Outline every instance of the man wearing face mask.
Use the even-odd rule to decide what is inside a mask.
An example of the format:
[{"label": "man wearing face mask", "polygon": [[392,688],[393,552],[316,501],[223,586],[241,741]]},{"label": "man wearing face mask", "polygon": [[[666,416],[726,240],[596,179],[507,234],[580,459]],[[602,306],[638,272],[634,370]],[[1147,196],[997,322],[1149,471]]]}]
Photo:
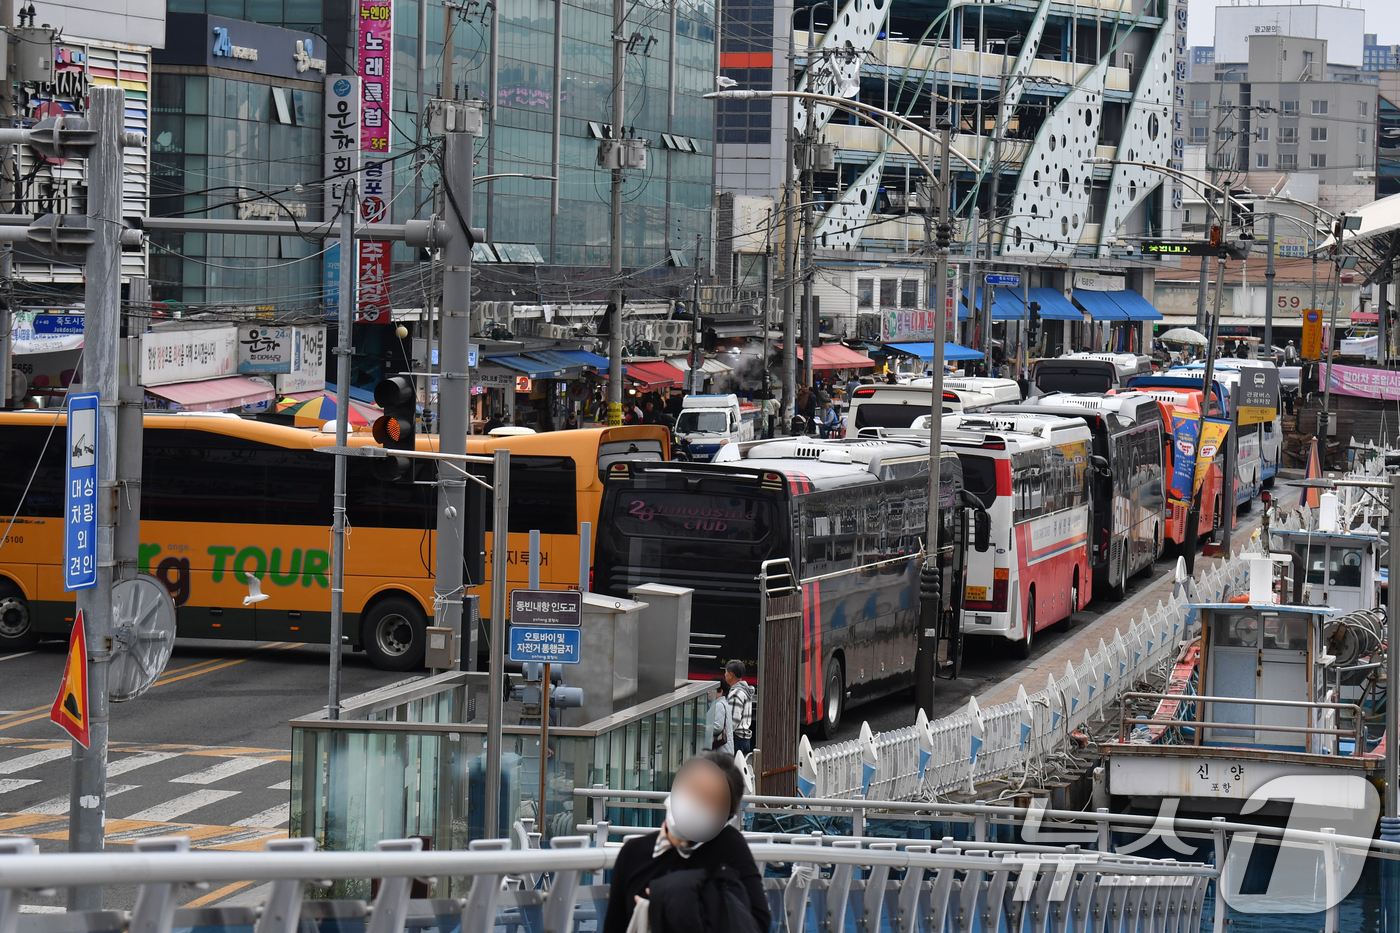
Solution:
[{"label": "man wearing face mask", "polygon": [[731,822],[738,814],[744,787],[743,778],[730,755],[705,751],[682,764],[665,803],[666,817],[660,832],[633,837],[621,848],[612,872],[609,905],[601,933],[627,933],[637,907],[648,906],[651,930],[664,930],[673,925],[666,922],[667,907],[676,908],[661,901],[647,902],[653,882],[667,874],[695,870],[711,872],[724,868],[736,875],[746,897],[748,909],[757,931],[769,930],[771,916],[760,875],[744,838]]}]

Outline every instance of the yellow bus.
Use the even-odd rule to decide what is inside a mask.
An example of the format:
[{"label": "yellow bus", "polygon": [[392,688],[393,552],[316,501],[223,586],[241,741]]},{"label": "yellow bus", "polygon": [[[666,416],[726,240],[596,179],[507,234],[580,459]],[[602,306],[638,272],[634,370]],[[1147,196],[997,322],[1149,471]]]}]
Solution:
[{"label": "yellow bus", "polygon": [[[177,605],[177,634],[184,637],[328,643],[330,623],[332,457],[313,448],[334,444],[334,434],[220,414],[148,413],[145,417],[139,568],[163,581]],[[372,477],[370,460],[355,458],[348,465],[344,636],[382,669],[413,670],[422,665],[426,626],[433,615],[437,488],[435,463],[415,459],[415,482],[383,482]],[[65,415],[50,411],[0,412],[0,524],[10,526],[0,547],[0,651],[25,649],[44,635],[67,636],[74,621],[74,593],[63,591],[62,563]],[[668,459],[671,439],[663,426],[628,426],[503,437],[470,437],[468,453],[486,453],[503,446],[512,452],[509,582],[522,587],[528,583],[528,531],[541,530],[541,580],[550,589],[578,585],[580,521],[596,521],[602,490],[601,470],[617,458]],[[488,498],[486,580],[468,581],[485,617],[490,609],[491,516]],[[251,576],[270,598],[245,607]],[[436,437],[418,436],[419,450],[436,449]],[[370,436],[352,435],[351,445],[371,445]],[[489,465],[474,470],[489,477]]]}]

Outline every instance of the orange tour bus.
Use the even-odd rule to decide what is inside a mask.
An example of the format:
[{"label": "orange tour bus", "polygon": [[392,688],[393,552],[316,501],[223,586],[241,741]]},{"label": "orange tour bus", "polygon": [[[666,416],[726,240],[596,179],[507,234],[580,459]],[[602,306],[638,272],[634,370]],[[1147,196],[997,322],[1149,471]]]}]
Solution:
[{"label": "orange tour bus", "polygon": [[[313,450],[334,443],[334,431],[291,427],[224,413],[146,413],[144,437],[139,568],[163,581],[177,606],[177,634],[184,637],[327,643],[330,629],[330,539],[333,457]],[[421,667],[432,604],[437,492],[432,461],[414,460],[415,482],[384,482],[371,475],[371,461],[353,457],[348,464],[344,636],[382,669],[409,670]],[[0,475],[0,521],[9,527],[0,546],[0,651],[24,649],[44,635],[66,636],[74,623],[74,593],[64,591],[61,573],[65,414],[51,410],[0,412],[0,447],[7,463]],[[670,434],[663,426],[628,426],[525,435],[468,437],[468,453],[486,454],[502,446],[512,451],[509,582],[528,585],[528,531],[541,531],[541,582],[547,588],[569,588],[579,583],[580,521],[596,522],[606,466],[618,459],[668,459]],[[490,606],[490,560],[483,580],[468,581],[486,615]],[[265,600],[245,606],[250,577],[258,577]],[[437,437],[418,435],[419,450],[434,450]],[[373,445],[368,433],[351,435],[350,445]],[[491,553],[491,511],[486,511],[487,555]],[[473,471],[490,479],[490,465],[473,465]]]}]

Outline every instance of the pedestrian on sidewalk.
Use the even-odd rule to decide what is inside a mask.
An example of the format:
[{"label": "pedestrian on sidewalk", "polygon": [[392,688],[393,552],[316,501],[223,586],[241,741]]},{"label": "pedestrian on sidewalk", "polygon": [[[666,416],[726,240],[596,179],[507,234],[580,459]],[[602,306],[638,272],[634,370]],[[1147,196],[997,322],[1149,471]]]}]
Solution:
[{"label": "pedestrian on sidewalk", "polygon": [[753,749],[753,718],[754,688],[745,681],[746,667],[742,660],[732,659],[725,666],[724,680],[729,687],[728,704],[733,734],[733,743],[735,751],[748,755]]}]

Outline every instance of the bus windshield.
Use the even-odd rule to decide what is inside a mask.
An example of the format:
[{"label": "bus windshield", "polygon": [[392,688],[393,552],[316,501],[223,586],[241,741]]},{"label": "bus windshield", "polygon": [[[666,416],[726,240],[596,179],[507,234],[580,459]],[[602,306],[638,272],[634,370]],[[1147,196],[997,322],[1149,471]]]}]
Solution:
[{"label": "bus windshield", "polygon": [[888,428],[909,428],[919,416],[929,414],[929,405],[920,406],[905,404],[879,404],[866,402],[856,407],[855,426],[857,430],[867,427]]},{"label": "bus windshield", "polygon": [[996,462],[992,458],[959,452],[958,456],[961,463],[964,488],[981,502],[984,507],[990,507],[996,497]]},{"label": "bus windshield", "polygon": [[728,413],[724,411],[702,411],[692,410],[682,412],[677,420],[675,431],[680,434],[701,433],[725,433],[728,429]]},{"label": "bus windshield", "polygon": [[632,537],[642,537],[755,543],[764,540],[770,532],[772,519],[770,503],[755,496],[715,491],[687,491],[660,489],[635,489],[617,498],[613,515],[614,527],[623,534]]},{"label": "bus windshield", "polygon": [[1042,367],[1036,371],[1036,385],[1043,393],[1060,392],[1075,394],[1090,393],[1105,393],[1112,389],[1111,363],[1101,367],[1087,367],[1080,365],[1062,368],[1058,367]]}]

